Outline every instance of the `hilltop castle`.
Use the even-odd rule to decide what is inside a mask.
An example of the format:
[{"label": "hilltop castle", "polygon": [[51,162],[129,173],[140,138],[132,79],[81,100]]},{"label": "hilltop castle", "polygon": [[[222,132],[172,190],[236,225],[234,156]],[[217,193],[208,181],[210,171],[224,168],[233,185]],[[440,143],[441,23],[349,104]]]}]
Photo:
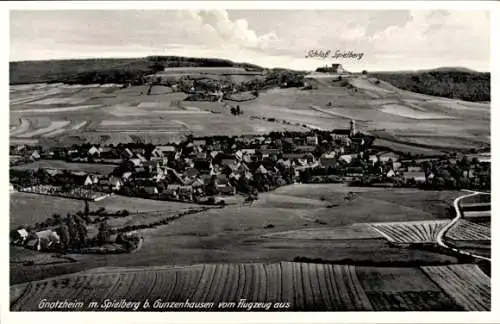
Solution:
[{"label": "hilltop castle", "polygon": [[327,65],[323,66],[325,67],[320,67],[316,69],[316,72],[331,73],[338,73],[340,74],[344,72],[344,70],[342,66],[342,64],[332,64],[331,67]]}]

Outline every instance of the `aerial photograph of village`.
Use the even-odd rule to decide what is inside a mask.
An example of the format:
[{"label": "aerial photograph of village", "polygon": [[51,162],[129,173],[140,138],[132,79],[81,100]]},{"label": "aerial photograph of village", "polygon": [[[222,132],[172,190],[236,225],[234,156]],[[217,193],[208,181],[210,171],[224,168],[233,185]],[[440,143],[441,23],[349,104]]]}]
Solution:
[{"label": "aerial photograph of village", "polygon": [[491,311],[490,13],[486,11],[416,10],[185,10],[14,10],[10,11],[9,168],[10,208],[9,282],[11,311],[164,311],[271,311],[362,311]]}]

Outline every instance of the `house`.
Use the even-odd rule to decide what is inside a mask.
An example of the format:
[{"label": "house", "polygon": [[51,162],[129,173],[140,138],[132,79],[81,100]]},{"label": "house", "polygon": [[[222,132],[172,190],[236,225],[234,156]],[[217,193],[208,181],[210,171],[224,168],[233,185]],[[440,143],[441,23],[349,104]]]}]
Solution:
[{"label": "house", "polygon": [[93,178],[89,175],[73,175],[77,184],[81,186],[92,186],[94,183]]},{"label": "house", "polygon": [[134,155],[134,154],[130,149],[126,148],[122,153],[122,158],[129,159],[133,157]]},{"label": "house", "polygon": [[318,138],[315,134],[314,136],[307,136],[306,139],[306,145],[314,146],[318,145]]},{"label": "house", "polygon": [[339,160],[344,162],[348,164],[352,163],[353,159],[357,156],[354,154],[344,154],[339,157]]},{"label": "house", "polygon": [[474,178],[475,176],[475,171],[472,169],[467,170],[463,171],[463,177],[470,178]]},{"label": "house", "polygon": [[150,195],[158,195],[159,193],[158,188],[155,186],[146,186],[144,187],[143,188],[144,192],[145,192]]},{"label": "house", "polygon": [[99,149],[99,153],[98,155],[103,158],[116,158],[117,156],[116,152],[110,147],[100,147]]},{"label": "house", "polygon": [[191,168],[187,168],[184,173],[184,175],[191,178],[196,177],[199,173],[198,169],[197,169],[193,167]]},{"label": "house", "polygon": [[215,187],[218,193],[220,194],[231,195],[235,194],[236,190],[235,188],[231,186],[229,180],[226,176],[221,174],[216,177],[215,183]]},{"label": "house", "polygon": [[330,134],[330,135],[334,141],[335,139],[335,141],[348,139],[350,137],[351,131],[350,129],[334,129]]},{"label": "house", "polygon": [[393,152],[385,152],[387,153],[382,153],[378,155],[378,158],[380,162],[389,162],[389,160],[392,160],[394,162],[399,160],[399,155],[398,155]]},{"label": "house", "polygon": [[60,244],[60,238],[58,234],[54,231],[49,229],[47,230],[46,230],[35,233],[36,244],[35,249],[39,251],[48,249],[52,246],[58,244]]},{"label": "house", "polygon": [[178,185],[168,184],[165,190],[166,195],[171,198],[176,198],[176,200],[179,196],[179,188],[180,186]]},{"label": "house", "polygon": [[316,151],[316,147],[314,146],[305,145],[303,146],[297,146],[294,151],[294,152],[299,153],[311,153]]},{"label": "house", "polygon": [[23,245],[26,241],[28,239],[29,233],[23,228],[21,229],[19,229],[12,232],[11,235],[10,239],[12,244],[14,244]]},{"label": "house", "polygon": [[31,155],[31,159],[35,161],[39,160],[40,159],[40,155],[38,151],[35,150]]},{"label": "house", "polygon": [[421,167],[415,167],[409,166],[407,169],[408,172],[419,172],[423,171],[423,168]]},{"label": "house", "polygon": [[147,161],[147,160],[142,154],[138,153],[137,155],[136,153],[136,158],[140,160],[142,164],[143,163]]},{"label": "house", "polygon": [[392,169],[388,171],[386,175],[386,177],[391,178],[395,176],[396,175],[394,170]]},{"label": "house", "polygon": [[242,149],[240,150],[243,155],[253,155],[257,152],[256,151],[255,149],[251,149],[245,148],[247,149]]},{"label": "house", "polygon": [[262,154],[263,157],[268,157],[272,155],[278,155],[282,151],[278,149],[267,148],[263,148],[258,150],[259,153]]},{"label": "house", "polygon": [[131,148],[130,151],[135,155],[139,154],[144,155],[145,153],[145,149],[143,148],[137,147],[139,148]]},{"label": "house", "polygon": [[193,187],[190,185],[182,185],[184,186],[179,186],[178,191],[179,198],[182,200],[188,201],[192,201],[193,199]]},{"label": "house", "polygon": [[123,181],[118,177],[114,176],[110,176],[108,180],[109,185],[111,189],[112,190],[119,191],[123,185]]},{"label": "house", "polygon": [[361,167],[349,167],[346,171],[346,175],[352,177],[362,177],[363,175],[363,168]]},{"label": "house", "polygon": [[328,167],[332,167],[336,166],[337,161],[336,158],[336,153],[334,152],[328,152],[330,153],[326,153],[322,154],[319,160],[320,164],[323,166]]},{"label": "house", "polygon": [[413,179],[414,179],[416,183],[425,183],[426,179],[426,176],[424,172],[422,171],[418,171],[420,172],[404,172],[403,174],[403,178],[407,181]]},{"label": "house", "polygon": [[100,152],[99,149],[94,146],[92,146],[88,151],[88,155],[91,156],[99,156]]},{"label": "house", "polygon": [[393,162],[392,164],[392,168],[395,170],[399,170],[397,169],[401,168],[402,165],[401,162]]},{"label": "house", "polygon": [[236,165],[237,165],[238,161],[236,157],[229,157],[229,156],[221,159],[220,165],[222,166],[226,166],[230,167]]},{"label": "house", "polygon": [[15,192],[15,189],[12,183],[9,183],[9,192]]},{"label": "house", "polygon": [[143,161],[141,159],[137,158],[132,158],[129,160],[133,165],[135,167],[141,167],[143,163]]},{"label": "house", "polygon": [[123,172],[122,179],[125,181],[129,180],[131,178],[132,174],[132,172],[125,172],[124,174]]},{"label": "house", "polygon": [[378,158],[376,155],[370,155],[368,159],[372,164],[373,165],[377,162],[378,162],[379,159]]},{"label": "house", "polygon": [[257,169],[256,172],[257,173],[263,174],[267,174],[268,172],[266,168],[261,164]]},{"label": "house", "polygon": [[206,140],[202,139],[197,139],[193,140],[193,145],[196,147],[201,147],[206,145]]},{"label": "house", "polygon": [[194,165],[193,167],[197,169],[200,173],[204,174],[211,173],[212,169],[213,171],[213,166],[211,160],[207,159],[197,159],[194,161]]}]

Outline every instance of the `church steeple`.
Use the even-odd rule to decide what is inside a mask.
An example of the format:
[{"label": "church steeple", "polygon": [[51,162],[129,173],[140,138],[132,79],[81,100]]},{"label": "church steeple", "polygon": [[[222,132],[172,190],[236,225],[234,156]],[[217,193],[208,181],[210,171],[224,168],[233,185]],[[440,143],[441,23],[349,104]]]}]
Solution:
[{"label": "church steeple", "polygon": [[356,133],[356,129],[355,122],[356,121],[352,120],[350,122],[350,136],[353,137]]}]

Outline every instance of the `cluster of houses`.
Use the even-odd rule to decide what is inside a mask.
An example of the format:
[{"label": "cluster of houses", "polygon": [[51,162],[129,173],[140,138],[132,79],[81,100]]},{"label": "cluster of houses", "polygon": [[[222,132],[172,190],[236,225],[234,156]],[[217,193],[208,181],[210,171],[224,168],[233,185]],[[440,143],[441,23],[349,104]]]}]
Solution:
[{"label": "cluster of houses", "polygon": [[61,241],[59,236],[57,232],[51,229],[46,229],[41,231],[29,233],[26,229],[22,228],[11,231],[10,238],[10,243],[14,245],[21,245],[34,250],[40,251],[44,250],[48,250],[54,245],[59,245]]},{"label": "cluster of houses", "polygon": [[[400,181],[417,184],[429,182],[435,175],[429,168],[425,168],[425,162],[440,160],[444,163],[441,158],[404,159],[400,155],[390,151],[380,151],[370,147],[374,139],[357,132],[355,122],[351,121],[349,129],[337,129],[330,131],[313,131],[309,133],[271,133],[266,136],[255,136],[191,138],[183,142],[157,146],[149,144],[129,144],[113,146],[84,145],[67,148],[54,148],[50,149],[18,147],[11,148],[11,154],[29,156],[31,160],[44,159],[61,159],[74,162],[114,163],[118,165],[111,174],[90,174],[82,172],[71,172],[75,185],[98,191],[119,193],[134,196],[154,197],[168,200],[195,201],[203,196],[231,195],[237,192],[249,192],[249,187],[258,191],[269,190],[275,187],[300,181],[305,182],[325,182],[321,178],[328,179],[332,174],[340,176],[341,181],[353,180],[369,177],[375,177],[386,182]],[[68,173],[60,170],[46,170],[53,180],[68,183]],[[477,176],[475,168],[464,170],[464,177],[471,178]],[[447,164],[457,163],[457,159],[446,159]],[[302,177],[303,172],[311,173],[313,177]]]}]

